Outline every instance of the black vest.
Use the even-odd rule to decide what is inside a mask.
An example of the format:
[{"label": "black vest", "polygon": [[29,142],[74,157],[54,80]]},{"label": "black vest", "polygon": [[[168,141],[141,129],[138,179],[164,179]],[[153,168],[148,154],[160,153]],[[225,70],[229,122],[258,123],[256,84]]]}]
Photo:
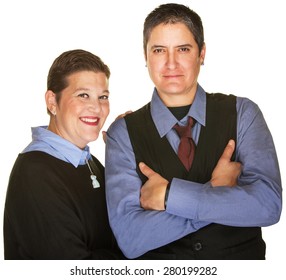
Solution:
[{"label": "black vest", "polygon": [[[169,143],[166,137],[161,138],[158,133],[151,116],[149,103],[137,111],[125,117],[131,143],[134,151],[137,164],[142,161],[163,177],[170,181],[175,177],[200,183],[205,183],[210,180],[212,172],[226,145],[230,139],[236,140],[237,128],[236,97],[232,95],[214,94],[207,94],[206,121],[206,126],[202,126],[191,171],[187,172],[183,165]],[[265,259],[265,244],[262,238],[260,227],[234,227],[216,224],[213,223],[197,231],[169,244],[151,251],[142,256],[141,259]],[[147,180],[137,167],[137,171],[142,181],[142,185]],[[231,159],[234,160],[235,154]]]}]

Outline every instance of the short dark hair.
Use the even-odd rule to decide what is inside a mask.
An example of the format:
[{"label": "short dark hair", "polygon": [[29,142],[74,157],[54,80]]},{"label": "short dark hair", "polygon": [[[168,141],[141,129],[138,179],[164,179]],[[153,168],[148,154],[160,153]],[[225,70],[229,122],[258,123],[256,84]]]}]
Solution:
[{"label": "short dark hair", "polygon": [[66,51],[56,58],[50,68],[47,79],[47,90],[53,91],[59,99],[61,91],[65,89],[68,85],[67,79],[71,74],[82,71],[103,72],[109,80],[110,75],[110,71],[108,66],[104,64],[100,57],[95,55],[90,52],[80,49],[76,49],[74,50]]},{"label": "short dark hair", "polygon": [[185,5],[172,3],[163,4],[153,10],[146,18],[144,23],[143,38],[143,44],[145,56],[147,49],[147,44],[151,33],[154,28],[161,23],[166,24],[170,24],[181,23],[185,24],[190,31],[193,35],[199,49],[200,54],[204,44],[204,36],[203,25],[200,16],[195,12]]}]

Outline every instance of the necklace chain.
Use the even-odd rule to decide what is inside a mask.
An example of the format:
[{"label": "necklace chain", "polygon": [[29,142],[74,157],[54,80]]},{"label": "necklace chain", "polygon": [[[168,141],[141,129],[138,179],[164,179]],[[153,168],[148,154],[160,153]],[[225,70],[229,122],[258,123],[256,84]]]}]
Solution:
[{"label": "necklace chain", "polygon": [[98,188],[100,187],[100,183],[98,181],[94,172],[92,168],[92,165],[95,164],[92,159],[92,157],[90,160],[86,159],[85,161],[89,169],[91,175],[90,176],[90,177],[92,181],[93,188]]}]

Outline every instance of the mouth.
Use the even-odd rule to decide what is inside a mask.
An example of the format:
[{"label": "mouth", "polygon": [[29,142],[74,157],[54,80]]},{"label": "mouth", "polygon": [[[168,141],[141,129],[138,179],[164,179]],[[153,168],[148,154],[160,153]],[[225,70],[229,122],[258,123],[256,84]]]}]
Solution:
[{"label": "mouth", "polygon": [[81,117],[80,120],[86,124],[89,125],[94,126],[98,125],[98,124],[100,120],[100,118],[96,117]]},{"label": "mouth", "polygon": [[172,74],[174,75],[164,75],[165,78],[172,79],[180,78],[184,75],[176,74],[178,75]]}]

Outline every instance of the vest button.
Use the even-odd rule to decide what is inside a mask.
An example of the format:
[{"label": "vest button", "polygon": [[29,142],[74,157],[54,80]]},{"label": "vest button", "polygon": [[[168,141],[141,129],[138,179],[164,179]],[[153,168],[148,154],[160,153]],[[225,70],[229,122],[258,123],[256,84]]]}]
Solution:
[{"label": "vest button", "polygon": [[198,243],[195,243],[193,247],[195,251],[200,251],[202,248],[202,244],[200,242],[196,242]]}]

